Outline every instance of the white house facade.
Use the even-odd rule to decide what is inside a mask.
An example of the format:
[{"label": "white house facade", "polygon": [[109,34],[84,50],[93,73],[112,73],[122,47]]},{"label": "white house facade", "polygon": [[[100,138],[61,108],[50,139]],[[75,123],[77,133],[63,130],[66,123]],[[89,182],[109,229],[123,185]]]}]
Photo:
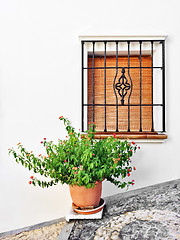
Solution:
[{"label": "white house facade", "polygon": [[[29,151],[33,150],[36,155],[44,152],[41,143],[43,137],[56,142],[60,138],[65,138],[66,132],[59,120],[59,116],[68,117],[77,131],[82,128],[82,50],[81,41],[93,41],[104,40],[108,41],[157,40],[165,41],[164,72],[165,121],[164,122],[167,139],[134,139],[141,148],[132,158],[137,170],[131,174],[136,183],[128,191],[180,178],[179,136],[180,130],[180,110],[179,54],[180,50],[179,9],[178,1],[156,1],[146,2],[141,0],[119,1],[115,0],[109,1],[58,1],[38,0],[34,1],[10,0],[0,0],[0,130],[1,134],[0,145],[0,233],[35,224],[63,217],[71,204],[68,186],[59,184],[47,189],[32,186],[28,184],[30,177],[33,173],[18,165],[12,157],[8,155],[8,148],[17,146],[20,141]],[[103,197],[123,192],[107,181],[103,181]],[[157,121],[162,121],[161,114],[156,116]],[[150,47],[147,47],[146,52],[151,51]],[[126,54],[128,49],[122,49]],[[157,74],[161,79],[163,75]],[[135,46],[134,52],[138,51]],[[153,50],[159,52],[158,48]],[[162,100],[162,90],[160,94]]]}]

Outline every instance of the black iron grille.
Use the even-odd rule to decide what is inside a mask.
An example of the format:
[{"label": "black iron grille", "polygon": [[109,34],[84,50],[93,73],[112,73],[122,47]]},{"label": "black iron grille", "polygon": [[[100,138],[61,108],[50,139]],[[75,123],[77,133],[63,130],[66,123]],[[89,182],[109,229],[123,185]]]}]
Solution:
[{"label": "black iron grille", "polygon": [[[151,127],[150,132],[165,132],[165,40],[121,40],[111,41],[101,40],[99,41],[81,41],[82,67],[82,132],[87,129],[88,116],[88,107],[92,107],[92,122],[97,118],[95,108],[99,107],[103,108],[103,131],[106,132],[110,131],[107,126],[107,115],[109,107],[114,107],[115,111],[115,121],[114,119],[115,132],[119,132],[119,116],[122,107],[127,107],[127,118],[123,120],[127,122],[127,133],[132,131],[131,107],[137,107],[139,112],[139,132],[143,132],[142,123],[142,111],[143,107],[151,107]],[[143,69],[151,69],[151,95],[150,93],[151,102],[143,103],[142,98],[142,75]],[[99,103],[95,101],[95,78],[95,72],[97,68],[103,70],[103,91],[104,91],[102,99],[103,103]],[[111,81],[115,102],[107,102],[107,71],[110,69],[114,69],[114,75]],[[138,97],[139,99],[137,103],[131,101],[132,93],[133,95],[135,81],[131,75],[133,69],[137,70],[139,75],[138,84],[139,85],[138,92]],[[143,50],[143,44],[148,44],[148,53],[151,58],[151,66],[146,66],[142,65],[142,59],[146,50]],[[88,75],[88,71],[92,71],[92,102],[88,102],[88,93],[87,89]],[[156,94],[160,94],[161,98],[160,102],[155,102],[154,97],[154,84],[156,81],[160,81],[161,85],[160,89],[156,90]],[[133,56],[133,45],[136,44],[136,56],[138,56],[139,62],[137,67],[130,63]],[[160,60],[160,66],[156,66],[154,63],[154,56],[155,52],[154,47],[158,49],[158,57]],[[123,66],[119,65],[118,58],[121,54],[127,58],[127,64]],[[103,56],[103,66],[95,66],[95,60],[97,56]],[[112,66],[107,65],[107,59],[109,55],[113,55],[115,59],[115,64]],[[157,118],[154,114],[155,108],[161,108],[161,119]],[[158,70],[161,72],[157,80],[155,77],[154,70]],[[160,129],[155,129],[154,122],[160,121]],[[126,44],[127,49],[122,51],[121,48],[121,44]],[[91,66],[87,64],[89,56],[93,62]],[[101,51],[96,50],[96,45],[101,46]],[[107,50],[108,45],[111,45],[111,49]],[[137,45],[138,47],[138,54],[137,51]],[[114,49],[112,49],[113,45]]]}]

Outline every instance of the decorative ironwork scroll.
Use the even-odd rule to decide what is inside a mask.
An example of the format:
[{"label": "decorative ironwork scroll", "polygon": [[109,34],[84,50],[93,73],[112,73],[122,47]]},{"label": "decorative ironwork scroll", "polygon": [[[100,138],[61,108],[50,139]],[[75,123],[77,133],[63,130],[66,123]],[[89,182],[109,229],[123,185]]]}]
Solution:
[{"label": "decorative ironwork scroll", "polygon": [[122,74],[118,81],[115,85],[115,89],[117,89],[119,96],[120,94],[121,100],[122,105],[124,105],[124,99],[128,92],[128,90],[132,89],[131,88],[131,86],[128,82],[128,80],[125,75],[125,68],[122,68]]}]

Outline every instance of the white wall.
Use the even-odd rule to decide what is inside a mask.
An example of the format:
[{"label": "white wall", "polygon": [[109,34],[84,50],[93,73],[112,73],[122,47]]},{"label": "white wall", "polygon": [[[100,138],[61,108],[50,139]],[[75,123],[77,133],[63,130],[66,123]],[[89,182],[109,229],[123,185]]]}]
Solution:
[{"label": "white wall", "polygon": [[[120,1],[116,0],[106,1],[102,0],[86,2],[81,0],[77,1],[19,0],[0,0],[0,130],[1,134],[0,145],[0,232],[7,231],[46,221],[64,216],[68,207],[71,203],[68,187],[59,185],[46,190],[31,186],[27,183],[32,173],[15,163],[13,158],[8,156],[8,148],[14,146],[20,141],[29,149],[39,154],[42,150],[40,142],[44,137],[54,140],[65,136],[64,128],[59,123],[58,117],[62,115],[70,118],[74,126],[79,130],[81,118],[81,77],[80,44],[78,36],[87,29],[91,29],[95,35],[100,33],[107,35],[111,34],[120,35],[125,33],[135,35],[168,33],[166,66],[167,70],[166,79],[167,124],[168,140],[161,144],[141,144],[141,150],[134,158],[137,170],[132,177],[137,181],[133,189],[179,178],[180,176],[179,146],[180,114],[179,106],[180,98],[179,90],[180,86],[179,73],[180,32],[179,25],[180,18],[178,1],[157,1],[153,0],[149,2],[141,0]],[[121,191],[109,183],[104,182],[103,197]]]}]

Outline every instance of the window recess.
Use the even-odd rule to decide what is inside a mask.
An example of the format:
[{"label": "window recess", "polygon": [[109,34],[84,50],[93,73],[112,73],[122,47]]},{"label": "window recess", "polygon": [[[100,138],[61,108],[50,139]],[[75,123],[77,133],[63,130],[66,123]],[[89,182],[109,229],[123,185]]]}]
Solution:
[{"label": "window recess", "polygon": [[111,136],[114,132],[120,138],[140,138],[151,139],[155,138],[163,139],[167,138],[165,126],[165,40],[105,40],[91,41],[86,40],[81,41],[82,51],[82,133],[88,128],[88,122],[96,122],[96,138]]}]

